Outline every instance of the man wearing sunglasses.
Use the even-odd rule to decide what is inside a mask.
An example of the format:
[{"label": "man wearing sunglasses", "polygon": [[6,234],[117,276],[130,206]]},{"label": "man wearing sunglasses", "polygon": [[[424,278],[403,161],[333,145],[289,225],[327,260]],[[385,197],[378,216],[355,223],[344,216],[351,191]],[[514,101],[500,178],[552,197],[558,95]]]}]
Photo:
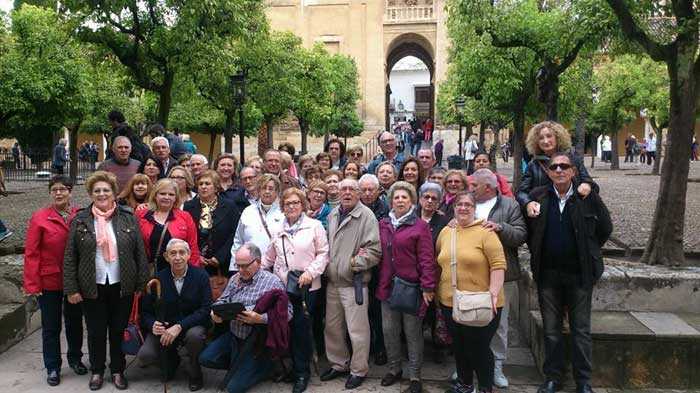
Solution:
[{"label": "man wearing sunglasses", "polygon": [[567,309],[572,340],[571,352],[572,366],[577,393],[591,393],[592,348],[591,333],[591,310],[592,288],[602,275],[604,267],[600,249],[612,233],[612,224],[608,210],[599,196],[594,190],[585,198],[575,192],[577,185],[574,181],[576,170],[573,158],[569,153],[558,152],[553,154],[545,171],[553,184],[533,189],[529,195],[530,199],[539,203],[541,207],[539,214],[526,218],[528,229],[528,245],[531,255],[531,269],[537,286],[544,333],[545,357],[543,368],[545,381],[537,393],[553,393],[560,390],[564,365],[564,341],[562,335],[562,326],[565,305]]},{"label": "man wearing sunglasses", "polygon": [[396,137],[391,132],[383,132],[379,138],[380,147],[383,153],[374,159],[368,166],[368,172],[374,175],[376,169],[379,164],[385,161],[388,161],[392,163],[398,172],[405,159],[403,153],[398,152],[398,146]]}]

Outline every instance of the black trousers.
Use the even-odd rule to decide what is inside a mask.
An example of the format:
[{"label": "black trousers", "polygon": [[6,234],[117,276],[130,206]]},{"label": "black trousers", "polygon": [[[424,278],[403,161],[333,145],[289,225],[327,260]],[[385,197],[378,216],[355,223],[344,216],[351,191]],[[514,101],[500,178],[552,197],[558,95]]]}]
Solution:
[{"label": "black trousers", "polygon": [[496,314],[490,324],[484,327],[472,327],[456,323],[452,318],[452,308],[441,305],[444,317],[453,340],[452,347],[455,357],[458,376],[462,382],[468,385],[473,385],[473,375],[475,371],[479,382],[479,389],[491,390],[493,386],[494,372],[494,356],[490,346],[491,342],[500,322],[502,308],[498,308]]},{"label": "black trousers", "polygon": [[107,334],[109,335],[110,357],[110,370],[112,374],[124,372],[125,366],[125,357],[121,348],[123,332],[127,325],[133,299],[133,294],[125,297],[120,297],[120,283],[108,285],[97,285],[98,295],[96,299],[84,299],[83,307],[88,333],[88,348],[91,372],[95,374],[101,374],[105,371]]},{"label": "black trousers", "polygon": [[646,162],[648,165],[652,165],[654,160],[656,160],[656,152],[651,152],[647,151],[647,155]]},{"label": "black trousers", "polygon": [[48,373],[55,370],[60,370],[62,363],[60,339],[62,316],[64,320],[67,344],[67,358],[69,364],[74,364],[80,361],[82,357],[83,329],[82,318],[83,314],[80,304],[69,304],[61,289],[57,291],[43,291],[38,300],[41,312],[42,321],[42,348],[44,365]]},{"label": "black trousers", "polygon": [[383,332],[382,319],[381,302],[373,295],[376,291],[379,283],[379,266],[374,266],[372,270],[371,280],[368,284],[368,288],[370,294],[368,302],[368,315],[370,327],[370,354],[375,355],[380,352],[386,353]]},{"label": "black trousers", "polygon": [[565,354],[564,341],[562,335],[562,327],[564,315],[564,305],[567,308],[571,339],[571,356],[574,379],[577,385],[590,385],[591,381],[592,359],[591,312],[592,288],[581,288],[578,284],[577,275],[545,270],[538,285],[538,296],[544,331],[545,357],[543,368],[543,373],[548,380],[561,380]]}]

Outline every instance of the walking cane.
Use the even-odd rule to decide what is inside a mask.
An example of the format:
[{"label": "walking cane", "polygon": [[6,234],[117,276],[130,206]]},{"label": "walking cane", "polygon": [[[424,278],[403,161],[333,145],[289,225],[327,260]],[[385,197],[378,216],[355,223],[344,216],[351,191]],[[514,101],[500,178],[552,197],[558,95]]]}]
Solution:
[{"label": "walking cane", "polygon": [[[151,295],[153,286],[156,286],[156,301],[154,305],[156,319],[163,324],[165,320],[163,313],[161,301],[161,282],[157,279],[151,279],[146,286],[146,294]],[[168,365],[167,353],[163,349],[162,345],[159,345],[159,364],[161,371],[161,380],[163,384],[163,392],[167,393]]]}]

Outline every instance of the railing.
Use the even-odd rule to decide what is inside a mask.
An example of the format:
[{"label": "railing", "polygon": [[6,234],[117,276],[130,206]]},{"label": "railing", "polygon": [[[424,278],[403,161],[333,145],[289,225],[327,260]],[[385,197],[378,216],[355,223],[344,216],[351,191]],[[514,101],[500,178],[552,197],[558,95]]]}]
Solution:
[{"label": "railing", "polygon": [[[51,165],[51,157],[52,151],[44,150],[31,150],[27,152],[22,151],[18,154],[14,154],[8,149],[4,149],[0,151],[0,165],[4,173],[5,179],[9,181],[47,181],[57,172]],[[95,159],[89,160],[78,160],[78,178],[85,178],[95,170]],[[63,173],[67,176],[70,172],[71,162],[68,160],[63,168]]]},{"label": "railing", "polygon": [[434,5],[421,5],[419,6],[395,6],[391,7],[387,6],[385,10],[385,17],[384,19],[386,23],[422,22],[435,21],[434,10]]}]

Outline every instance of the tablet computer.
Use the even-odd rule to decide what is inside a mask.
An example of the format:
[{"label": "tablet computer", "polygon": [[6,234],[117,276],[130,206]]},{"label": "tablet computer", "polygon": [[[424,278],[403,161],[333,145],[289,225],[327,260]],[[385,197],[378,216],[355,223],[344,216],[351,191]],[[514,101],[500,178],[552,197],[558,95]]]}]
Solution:
[{"label": "tablet computer", "polygon": [[224,320],[235,320],[238,315],[242,312],[246,310],[245,306],[239,302],[233,303],[222,303],[216,304],[211,307],[214,314],[218,316]]}]

